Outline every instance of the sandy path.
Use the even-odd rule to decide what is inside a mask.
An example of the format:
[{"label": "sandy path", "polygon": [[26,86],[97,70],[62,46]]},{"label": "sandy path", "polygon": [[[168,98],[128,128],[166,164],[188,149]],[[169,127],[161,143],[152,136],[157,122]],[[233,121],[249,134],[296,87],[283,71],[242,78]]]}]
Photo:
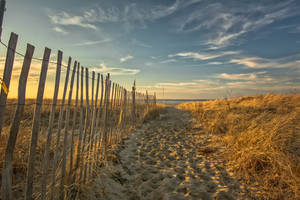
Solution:
[{"label": "sandy path", "polygon": [[109,167],[101,172],[101,176],[87,189],[86,193],[82,194],[81,198],[96,199],[151,199],[155,200],[164,199],[234,199],[250,199],[242,192],[243,188],[230,176],[230,172],[226,171],[221,163],[213,155],[217,153],[206,147],[210,142],[210,136],[205,134],[200,127],[192,127],[192,121],[187,113],[168,106],[167,112],[158,119],[145,124],[139,129],[125,140],[123,146],[118,152],[118,162],[114,164],[109,164]]}]

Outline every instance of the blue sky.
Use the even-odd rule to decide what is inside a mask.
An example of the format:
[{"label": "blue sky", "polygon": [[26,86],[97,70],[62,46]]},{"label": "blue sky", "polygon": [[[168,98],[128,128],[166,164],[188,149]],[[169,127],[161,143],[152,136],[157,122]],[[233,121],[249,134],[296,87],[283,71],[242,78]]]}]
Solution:
[{"label": "blue sky", "polygon": [[[18,50],[23,52],[27,42],[36,46],[36,56],[42,56],[42,52],[45,46],[51,48],[54,55],[58,49],[63,50],[65,61],[69,55],[85,66],[93,68],[97,72],[111,72],[113,80],[129,88],[135,78],[137,82],[138,90],[156,92],[159,98],[215,98],[257,94],[269,92],[284,92],[299,91],[300,73],[300,2],[296,0],[265,0],[261,1],[241,0],[166,0],[162,1],[138,0],[112,0],[108,1],[100,0],[81,1],[77,0],[53,0],[49,1],[33,0],[8,0],[4,21],[3,40],[7,41],[11,31],[19,34]],[[49,72],[54,74],[55,70]]]}]

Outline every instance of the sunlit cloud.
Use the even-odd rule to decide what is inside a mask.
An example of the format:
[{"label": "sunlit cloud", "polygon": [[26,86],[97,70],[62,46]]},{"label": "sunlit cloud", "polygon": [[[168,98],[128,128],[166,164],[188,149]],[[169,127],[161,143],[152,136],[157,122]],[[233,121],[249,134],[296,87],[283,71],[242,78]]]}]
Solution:
[{"label": "sunlit cloud", "polygon": [[233,63],[243,65],[248,68],[254,68],[258,69],[263,68],[284,68],[299,67],[300,58],[297,59],[299,60],[289,60],[290,58],[273,59],[269,59],[258,57],[247,57],[238,59],[233,59],[229,62]]},{"label": "sunlit cloud", "polygon": [[262,79],[267,80],[274,80],[268,76],[265,75],[263,75],[267,73],[264,71],[260,72],[246,73],[238,74],[234,74],[222,73],[217,76],[219,78],[229,80],[256,80],[264,78]]},{"label": "sunlit cloud", "polygon": [[206,64],[215,65],[220,65],[224,63],[221,62],[210,62]]}]

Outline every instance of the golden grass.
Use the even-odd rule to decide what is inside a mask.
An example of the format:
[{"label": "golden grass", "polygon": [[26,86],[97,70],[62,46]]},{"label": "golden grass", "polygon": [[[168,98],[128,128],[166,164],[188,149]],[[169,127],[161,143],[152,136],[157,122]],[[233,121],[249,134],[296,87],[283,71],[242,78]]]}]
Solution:
[{"label": "golden grass", "polygon": [[244,181],[252,186],[255,185],[257,190],[253,192],[257,196],[263,199],[300,199],[300,95],[293,94],[289,95],[282,95],[266,94],[268,95],[250,96],[197,103],[183,103],[177,107],[190,111],[192,114],[208,133],[215,134],[221,144],[225,146],[223,154],[229,165],[241,176]]},{"label": "golden grass", "polygon": [[[35,107],[33,99],[28,99],[24,108],[24,112],[22,118],[14,152],[13,165],[13,193],[15,199],[23,199],[24,192],[28,158],[29,156],[29,149],[31,138],[32,121]],[[37,146],[37,151],[35,173],[35,193],[38,197],[40,190],[40,182],[42,165],[45,146],[50,113],[52,106],[52,100],[46,98],[43,102],[41,115],[39,139]],[[124,119],[121,120],[121,124],[118,124],[120,119],[120,107],[117,107],[110,112],[109,120],[107,124],[109,128],[113,127],[112,133],[113,137],[121,132],[124,137],[130,133],[134,127],[135,124],[130,120],[131,116],[131,105],[128,103]],[[15,111],[17,100],[15,99],[8,99],[4,120],[2,133],[0,136],[0,184],[1,184],[3,164],[8,135]],[[50,163],[53,160],[56,140],[56,136],[58,125],[59,109],[60,99],[56,108],[51,148],[50,146]],[[145,112],[153,112],[157,107],[151,104],[150,105],[147,111],[145,103],[137,103],[136,108],[137,122],[142,122],[146,114]],[[73,166],[75,163],[76,153],[78,142],[80,110],[78,105],[76,122],[75,129],[76,129],[74,141],[75,150],[73,158]],[[71,110],[69,132],[68,145],[70,145],[70,137],[73,119],[74,107],[72,104]],[[63,146],[63,132],[62,130],[61,140],[59,146],[60,152],[62,152]],[[103,122],[103,118],[100,119],[100,129],[102,132]],[[69,146],[68,147],[68,158],[69,160]],[[85,105],[84,107],[84,119],[85,117]],[[62,125],[62,129],[64,129],[64,122]],[[66,166],[70,166],[68,162]],[[110,144],[109,149],[112,145],[114,144]],[[99,162],[97,161],[89,161],[92,162]],[[71,103],[75,105],[75,102]]]}]

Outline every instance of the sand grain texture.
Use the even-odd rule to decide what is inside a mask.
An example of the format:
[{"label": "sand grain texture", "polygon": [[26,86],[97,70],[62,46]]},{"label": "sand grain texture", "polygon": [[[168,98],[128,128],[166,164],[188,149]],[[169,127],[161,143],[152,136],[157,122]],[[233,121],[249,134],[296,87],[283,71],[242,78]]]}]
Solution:
[{"label": "sand grain texture", "polygon": [[193,122],[188,113],[173,107],[167,107],[167,112],[156,119],[145,124],[128,137],[117,153],[117,162],[113,163],[109,162],[107,167],[101,171],[98,179],[90,185],[85,188],[83,193],[80,195],[80,199],[106,199],[110,200],[125,199],[131,200],[146,199],[164,200],[199,199],[207,200],[210,199],[222,199],[226,200],[235,199],[253,199],[247,196],[246,188],[239,184],[237,180],[230,176],[231,172],[224,167],[224,163],[217,159],[218,150],[217,146],[212,148],[211,140],[211,136],[204,133],[201,126],[193,126]]}]

